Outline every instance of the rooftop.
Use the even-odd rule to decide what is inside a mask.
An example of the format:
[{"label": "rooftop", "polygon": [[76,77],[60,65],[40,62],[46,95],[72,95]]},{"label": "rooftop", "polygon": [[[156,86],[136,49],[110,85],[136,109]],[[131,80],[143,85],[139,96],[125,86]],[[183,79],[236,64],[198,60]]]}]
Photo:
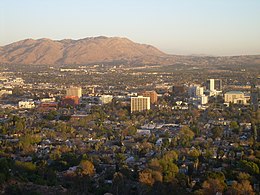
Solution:
[{"label": "rooftop", "polygon": [[245,94],[241,91],[228,91],[230,92],[226,92],[225,94]]}]

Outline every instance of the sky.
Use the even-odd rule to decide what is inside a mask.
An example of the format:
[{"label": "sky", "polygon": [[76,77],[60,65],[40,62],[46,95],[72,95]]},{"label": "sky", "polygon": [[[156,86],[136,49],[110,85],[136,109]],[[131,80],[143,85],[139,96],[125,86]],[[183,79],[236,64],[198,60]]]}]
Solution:
[{"label": "sky", "polygon": [[104,36],[114,37],[115,36],[128,38],[135,42],[148,44],[152,45],[165,52],[171,54],[196,55],[237,55],[260,54],[260,0],[0,0],[0,46],[2,46],[17,41],[29,38],[37,39],[42,38],[48,38],[57,40],[64,39],[78,39],[87,37]]}]

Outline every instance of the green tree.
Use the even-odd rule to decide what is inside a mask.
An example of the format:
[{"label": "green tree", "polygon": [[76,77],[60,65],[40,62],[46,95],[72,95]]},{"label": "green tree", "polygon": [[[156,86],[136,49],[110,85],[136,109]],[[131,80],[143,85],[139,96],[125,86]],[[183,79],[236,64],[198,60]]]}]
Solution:
[{"label": "green tree", "polygon": [[235,121],[231,121],[230,125],[230,129],[231,128],[233,132],[238,133],[239,133],[239,128],[240,130],[238,123]]},{"label": "green tree", "polygon": [[215,139],[218,137],[221,138],[223,134],[223,130],[224,131],[222,127],[218,126],[216,126],[211,129],[212,134],[212,138]]},{"label": "green tree", "polygon": [[238,176],[237,177],[238,181],[249,180],[250,180],[251,176],[247,173],[243,172],[239,172]]},{"label": "green tree", "polygon": [[167,161],[177,161],[178,159],[178,153],[176,151],[172,150],[171,151],[167,151],[163,156],[162,158]]},{"label": "green tree", "polygon": [[190,129],[188,126],[183,126],[180,130],[179,134],[180,142],[183,146],[187,146],[192,139],[193,139],[195,135],[193,131],[191,130]]},{"label": "green tree", "polygon": [[190,150],[188,154],[189,156],[190,157],[194,159],[197,159],[200,155],[200,151],[195,148],[191,150]]},{"label": "green tree", "polygon": [[243,169],[250,174],[259,174],[259,168],[257,164],[253,162],[244,160],[242,160],[241,162],[240,160],[240,165],[242,169]]},{"label": "green tree", "polygon": [[10,176],[10,172],[9,170],[11,167],[11,162],[7,162],[9,161],[5,158],[1,158],[0,161],[0,184],[4,183]]}]

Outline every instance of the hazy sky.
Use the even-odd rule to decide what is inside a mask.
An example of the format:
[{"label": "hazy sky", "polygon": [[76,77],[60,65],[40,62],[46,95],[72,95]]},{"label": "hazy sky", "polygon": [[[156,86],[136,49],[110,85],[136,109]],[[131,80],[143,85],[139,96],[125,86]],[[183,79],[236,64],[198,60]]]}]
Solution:
[{"label": "hazy sky", "polygon": [[197,54],[220,55],[260,54],[260,0],[0,0],[0,45],[2,46],[12,42],[28,38],[43,38],[60,39],[69,38],[76,39],[93,36],[114,36],[127,37],[136,42],[144,43],[153,45],[165,52],[173,54]]}]

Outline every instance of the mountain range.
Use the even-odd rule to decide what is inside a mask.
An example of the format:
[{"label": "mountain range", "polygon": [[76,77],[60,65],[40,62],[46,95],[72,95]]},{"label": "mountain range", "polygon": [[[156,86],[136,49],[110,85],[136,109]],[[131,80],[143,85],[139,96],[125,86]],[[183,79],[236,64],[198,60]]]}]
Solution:
[{"label": "mountain range", "polygon": [[69,39],[59,40],[60,41],[43,38],[35,40],[33,39],[27,39],[4,46],[0,47],[0,64],[25,64],[40,65],[44,64],[49,65],[77,64],[106,63],[116,62],[125,64],[136,65],[171,65],[175,64],[202,65],[237,64],[243,64],[247,63],[252,64],[260,64],[260,56],[257,55],[253,56],[239,56],[223,57],[191,56],[169,55],[150,45],[136,43],[126,38],[114,37],[107,37],[102,36],[98,37],[93,37],[76,40]]},{"label": "mountain range", "polygon": [[135,43],[126,38],[113,37],[111,38],[101,36],[101,37],[88,38],[77,40],[66,39],[58,41],[56,41],[49,39],[40,39],[36,40],[32,39],[27,39],[4,46],[0,48],[0,63],[15,64],[47,64],[51,65],[56,64],[84,64],[100,62],[114,62],[112,61],[132,62],[137,61],[141,62],[146,59],[152,61],[151,59],[168,56],[156,48],[150,45]]}]

